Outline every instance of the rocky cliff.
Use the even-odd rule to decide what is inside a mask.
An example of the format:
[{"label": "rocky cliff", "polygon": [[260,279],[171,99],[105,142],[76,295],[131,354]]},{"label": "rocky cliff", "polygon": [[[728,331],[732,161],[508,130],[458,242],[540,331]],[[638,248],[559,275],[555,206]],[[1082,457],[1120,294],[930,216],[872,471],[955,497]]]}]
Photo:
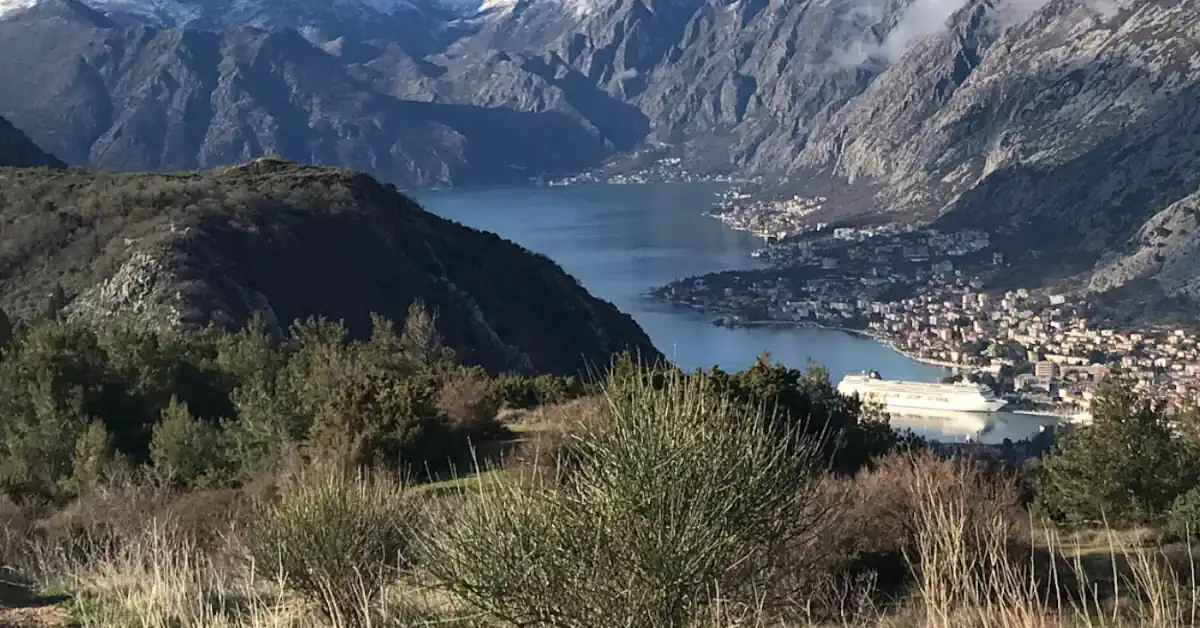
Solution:
[{"label": "rocky cliff", "polygon": [[312,42],[296,30],[265,31],[243,25],[220,31],[119,25],[117,20],[71,0],[49,0],[0,21],[0,112],[44,148],[71,164],[97,169],[172,171],[227,165],[258,156],[277,154],[304,163],[339,165],[364,169],[386,180],[410,186],[526,182],[533,174],[574,172],[596,164],[612,151],[603,140],[563,114],[453,103],[405,100],[381,92],[354,75],[340,55],[350,48]]},{"label": "rocky cliff", "polygon": [[[1013,245],[1073,258],[1076,270],[1115,250],[1133,252],[1125,268],[1142,267],[1145,233],[1158,231],[1158,222],[1176,220],[1159,214],[1200,187],[1200,112],[1192,105],[1200,94],[1200,3],[1147,0],[1099,3],[1088,0],[1051,0],[1029,15],[1005,24],[992,2],[975,2],[955,17],[951,31],[928,40],[882,74],[863,94],[850,102],[813,139],[798,159],[799,166],[830,175],[846,184],[869,181],[882,187],[868,209],[904,219],[925,218],[947,227],[976,226],[1007,232]],[[1091,284],[1095,287],[1118,285],[1127,271],[1113,271]]]},{"label": "rocky cliff", "polygon": [[69,316],[131,315],[160,326],[237,325],[256,314],[279,328],[314,315],[344,321],[354,335],[369,334],[371,312],[402,322],[410,304],[419,297],[439,313],[439,330],[465,360],[499,370],[576,373],[589,366],[606,364],[617,351],[632,350],[652,359],[660,356],[635,322],[608,303],[594,298],[550,260],[502,239],[433,216],[394,189],[355,171],[306,167],[275,160],[263,160],[227,169],[174,175],[84,173],[76,170],[0,169],[0,228],[7,240],[0,252],[0,306],[17,316],[53,311]]}]

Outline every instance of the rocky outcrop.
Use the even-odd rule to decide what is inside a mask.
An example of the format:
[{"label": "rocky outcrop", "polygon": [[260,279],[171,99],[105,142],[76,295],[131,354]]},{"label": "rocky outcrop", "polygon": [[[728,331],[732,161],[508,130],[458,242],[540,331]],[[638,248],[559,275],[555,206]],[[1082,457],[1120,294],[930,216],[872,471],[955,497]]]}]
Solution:
[{"label": "rocky outcrop", "polygon": [[1105,292],[1143,280],[1153,280],[1164,294],[1171,296],[1183,295],[1193,298],[1200,297],[1200,210],[1200,192],[1196,192],[1173,204],[1155,215],[1138,230],[1130,250],[1110,254],[1098,267],[1091,277],[1089,288],[1094,291]]},{"label": "rocky outcrop", "polygon": [[[576,374],[627,349],[653,359],[660,355],[636,323],[609,303],[593,297],[553,262],[492,234],[476,231],[431,215],[391,187],[355,171],[306,167],[278,160],[264,160],[234,168],[177,175],[126,174],[95,175],[78,171],[0,170],[0,225],[13,244],[0,250],[0,304],[19,314],[34,315],[45,309],[41,299],[53,290],[61,291],[66,315],[77,318],[126,316],[164,327],[237,326],[257,315],[280,330],[314,315],[344,322],[355,337],[370,334],[372,312],[402,322],[411,303],[419,298],[438,312],[439,332],[465,360],[491,369]],[[48,205],[61,209],[31,216],[31,208]]]}]

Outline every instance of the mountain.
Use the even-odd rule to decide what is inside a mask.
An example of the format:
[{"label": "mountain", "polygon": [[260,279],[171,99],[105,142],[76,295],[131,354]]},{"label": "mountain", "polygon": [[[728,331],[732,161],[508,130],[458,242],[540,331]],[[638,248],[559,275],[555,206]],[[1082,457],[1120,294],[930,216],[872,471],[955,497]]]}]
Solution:
[{"label": "mountain", "polygon": [[682,157],[691,169],[702,172],[771,170],[791,160],[810,132],[845,101],[862,91],[885,62],[868,52],[882,47],[892,26],[904,21],[906,0],[772,2],[767,0],[597,0],[590,2],[551,2],[522,2],[473,20],[477,30],[454,41],[444,52],[425,58],[440,70],[436,77],[421,79],[383,55],[366,64],[408,96],[533,111],[554,110],[586,121],[620,151],[651,148],[652,155]]},{"label": "mountain", "polygon": [[1128,248],[1108,254],[1098,266],[1091,279],[1089,288],[1098,292],[1105,292],[1137,282],[1151,281],[1162,293],[1200,299],[1200,275],[1196,274],[1200,266],[1200,189],[1153,215],[1138,229]]},{"label": "mountain", "polygon": [[454,6],[429,0],[344,0],[332,3],[315,2],[147,0],[45,0],[0,20],[0,79],[28,86],[0,96],[0,111],[70,163],[98,168],[168,170],[219,165],[275,151],[304,162],[345,164],[411,185],[494,183],[580,171],[628,153],[681,157],[694,172],[772,171],[791,161],[810,133],[886,66],[886,57],[904,49],[889,34],[908,30],[910,0],[739,0],[527,0]]},{"label": "mountain", "polygon": [[5,119],[0,118],[0,167],[30,167],[43,166],[60,168],[66,166],[60,160],[44,152],[22,132]]},{"label": "mountain", "polygon": [[0,307],[15,316],[52,312],[81,317],[131,315],[160,326],[239,325],[258,313],[269,325],[282,327],[314,315],[342,321],[356,337],[370,334],[372,312],[402,322],[410,303],[420,298],[439,314],[439,331],[464,360],[493,369],[574,374],[609,361],[615,353],[628,349],[651,359],[661,356],[638,325],[608,302],[595,299],[553,262],[492,234],[476,231],[430,214],[392,187],[355,171],[302,166],[270,158],[224,169],[180,174],[92,174],[80,170],[0,169],[0,229],[6,236],[0,252]]},{"label": "mountain", "polygon": [[[294,0],[286,3],[264,0],[88,0],[87,6],[118,24],[137,24],[161,28],[185,28],[216,31],[248,26],[266,30],[296,30],[326,39],[348,36],[364,39],[380,37],[402,42],[415,53],[423,54],[438,48],[456,30],[447,23],[480,8],[450,1],[424,0],[340,0],[328,1]],[[0,14],[11,14],[43,6],[39,0],[0,0]]]},{"label": "mountain", "polygon": [[[1167,259],[1165,279],[1195,266],[1185,247],[1155,243],[1158,253],[1147,253],[1147,237],[1179,225],[1190,198],[1200,186],[1200,114],[1192,104],[1200,95],[1200,3],[1151,0],[1111,2],[1051,0],[1024,18],[1004,25],[991,2],[975,2],[956,16],[952,30],[926,41],[880,75],[865,92],[851,101],[814,137],[797,160],[798,166],[849,185],[868,183],[878,187],[873,202],[861,209],[895,219],[925,218],[944,228],[977,227],[1000,230],[1012,249],[1068,262],[1050,270],[1044,262],[1034,263],[1028,282],[1051,281],[1084,275],[1083,285],[1110,290],[1149,272],[1146,261],[1180,255],[1179,266]],[[1130,257],[1107,264],[1094,281],[1088,281],[1091,265],[1115,254]],[[1173,231],[1176,244],[1184,231]]]},{"label": "mountain", "polygon": [[507,0],[456,3],[433,0],[349,0],[285,3],[274,0],[87,0],[45,0],[0,19],[0,82],[0,112],[41,146],[71,164],[110,169],[172,170],[222,165],[273,152],[302,162],[346,164],[410,186],[515,182],[616,164],[627,169],[675,156],[692,172],[784,176],[791,192],[831,196],[824,219],[924,221],[949,229],[983,226],[1040,272],[1028,280],[1104,287],[1133,271],[1095,273],[1127,254],[1125,269],[1142,267],[1144,233],[1155,216],[1200,190],[1200,114],[1192,105],[1200,88],[1200,3],[1154,0]]},{"label": "mountain", "polygon": [[352,75],[340,59],[292,30],[264,31],[244,26],[222,32],[117,25],[112,18],[70,0],[50,0],[0,21],[0,106],[0,112],[40,145],[71,164],[97,169],[169,171],[213,167],[273,153],[312,164],[334,164],[365,169],[384,179],[409,186],[520,183],[537,174],[571,173],[598,163],[611,151],[602,140],[562,114],[399,99],[379,92]]}]

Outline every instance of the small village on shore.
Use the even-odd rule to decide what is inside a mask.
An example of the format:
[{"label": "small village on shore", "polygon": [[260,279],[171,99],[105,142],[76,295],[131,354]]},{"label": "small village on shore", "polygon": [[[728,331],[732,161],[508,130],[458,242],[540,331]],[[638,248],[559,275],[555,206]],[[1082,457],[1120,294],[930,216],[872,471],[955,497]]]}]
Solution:
[{"label": "small village on shore", "polygon": [[998,292],[990,289],[978,270],[1005,266],[1004,254],[993,249],[988,233],[972,230],[948,232],[910,226],[829,229],[826,225],[810,225],[804,219],[825,200],[818,198],[738,205],[735,192],[713,215],[732,228],[775,239],[753,254],[766,264],[760,269],[721,272],[678,280],[651,292],[652,297],[714,316],[714,325],[814,325],[866,334],[919,361],[954,369],[958,376],[983,381],[1010,400],[1009,410],[1052,412],[1067,415],[1086,411],[1100,381],[1115,374],[1135,381],[1137,390],[1176,408],[1200,400],[1200,339],[1188,329],[1119,329],[1092,322],[1084,295],[1017,289]]}]

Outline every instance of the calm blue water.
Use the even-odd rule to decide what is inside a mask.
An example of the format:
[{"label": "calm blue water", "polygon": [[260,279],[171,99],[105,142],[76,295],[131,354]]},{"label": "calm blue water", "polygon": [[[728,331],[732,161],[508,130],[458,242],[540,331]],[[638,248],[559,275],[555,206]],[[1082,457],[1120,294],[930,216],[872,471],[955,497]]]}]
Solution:
[{"label": "calm blue water", "polygon": [[[816,329],[723,328],[710,325],[711,318],[644,298],[645,291],[682,277],[721,270],[756,267],[757,262],[748,255],[761,244],[755,237],[725,228],[719,221],[702,216],[725,186],[718,184],[651,184],[643,185],[596,185],[542,188],[537,187],[436,191],[417,196],[428,211],[475,228],[493,232],[553,259],[595,295],[610,301],[636,319],[658,348],[682,368],[719,366],[730,371],[748,367],[764,350],[786,365],[802,367],[811,359],[827,368],[834,383],[846,374],[874,368],[888,379],[935,381],[947,372],[943,369],[920,364],[872,340],[840,332]],[[951,437],[982,432],[1002,435],[985,439],[1021,438],[1037,431],[1037,425],[998,417],[983,431],[970,421],[953,421],[939,416],[912,426],[925,434]]]}]

